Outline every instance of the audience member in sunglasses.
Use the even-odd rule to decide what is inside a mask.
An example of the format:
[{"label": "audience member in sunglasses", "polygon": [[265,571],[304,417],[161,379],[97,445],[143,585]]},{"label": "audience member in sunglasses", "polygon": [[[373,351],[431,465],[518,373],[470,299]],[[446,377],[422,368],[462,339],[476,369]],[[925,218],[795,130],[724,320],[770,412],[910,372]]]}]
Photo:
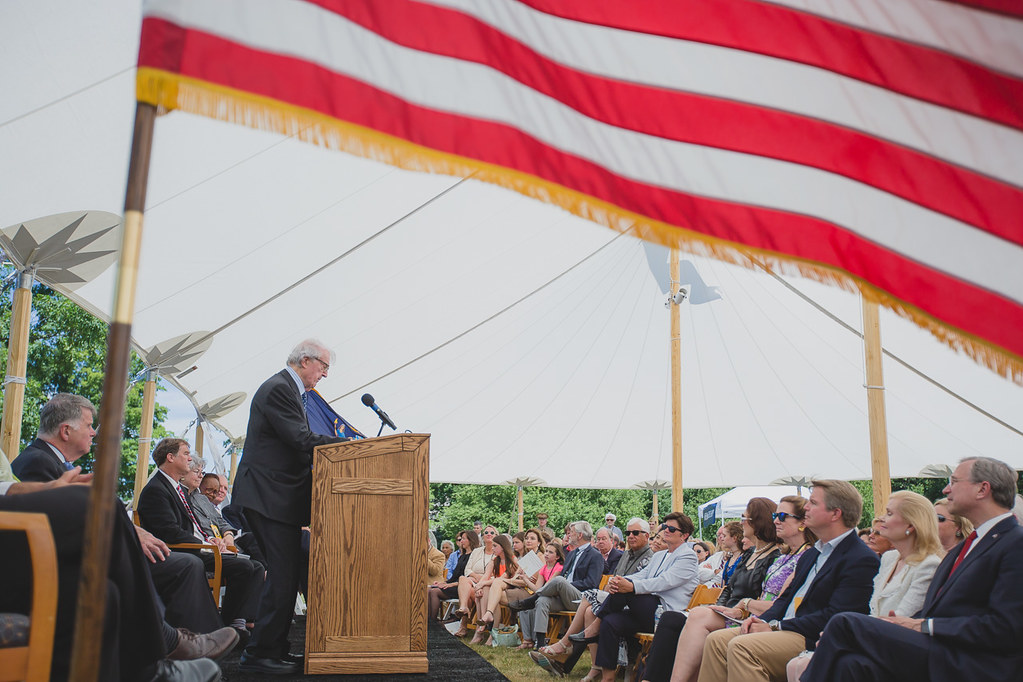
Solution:
[{"label": "audience member in sunglasses", "polygon": [[[581,601],[574,617],[563,638],[551,645],[531,654],[535,662],[546,670],[564,674],[570,673],[581,654],[589,645],[592,659],[596,651],[597,636],[599,632],[600,620],[593,612],[610,594],[605,590],[592,589],[583,592]],[[649,543],[650,527],[646,520],[634,516],[627,524],[625,534],[628,550],[622,554],[612,575],[627,576],[635,574],[647,566],[654,552]],[[599,669],[593,667],[585,679],[591,681],[600,677],[602,673]]]}]

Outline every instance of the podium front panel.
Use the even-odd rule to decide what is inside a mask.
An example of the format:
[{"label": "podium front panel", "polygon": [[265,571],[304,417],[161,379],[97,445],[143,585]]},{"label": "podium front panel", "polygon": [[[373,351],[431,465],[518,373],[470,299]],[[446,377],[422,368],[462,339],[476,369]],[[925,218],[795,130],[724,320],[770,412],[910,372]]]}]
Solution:
[{"label": "podium front panel", "polygon": [[427,544],[428,462],[428,435],[403,434],[318,447],[314,456],[309,589],[306,648],[306,672],[310,674],[426,672],[426,615],[425,584]]}]

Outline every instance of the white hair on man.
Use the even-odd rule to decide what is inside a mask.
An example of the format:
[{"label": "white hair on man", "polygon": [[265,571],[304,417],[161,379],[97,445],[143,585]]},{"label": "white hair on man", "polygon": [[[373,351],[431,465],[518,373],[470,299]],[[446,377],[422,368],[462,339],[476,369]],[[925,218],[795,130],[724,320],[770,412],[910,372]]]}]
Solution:
[{"label": "white hair on man", "polygon": [[626,525],[626,527],[630,526],[634,524],[639,524],[641,530],[646,533],[650,534],[650,525],[648,521],[644,519],[637,517],[632,517]]},{"label": "white hair on man", "polygon": [[591,525],[586,521],[576,521],[572,526],[575,531],[580,535],[581,539],[587,542],[591,541],[593,537],[593,530]]},{"label": "white hair on man", "polygon": [[316,359],[323,360],[320,356],[326,353],[329,357],[329,364],[333,363],[335,359],[335,353],[319,340],[314,338],[310,338],[302,341],[292,350],[287,359],[287,364],[292,365],[299,365],[304,358]]}]

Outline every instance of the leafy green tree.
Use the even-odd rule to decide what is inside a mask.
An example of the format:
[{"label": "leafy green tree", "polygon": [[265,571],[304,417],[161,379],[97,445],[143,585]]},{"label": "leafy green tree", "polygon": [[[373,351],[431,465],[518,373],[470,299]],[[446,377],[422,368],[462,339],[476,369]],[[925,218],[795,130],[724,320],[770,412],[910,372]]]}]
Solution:
[{"label": "leafy green tree", "polygon": [[[76,393],[88,398],[99,408],[101,404],[106,348],[107,325],[80,308],[64,296],[41,284],[36,284],[33,288],[23,417],[20,441],[22,449],[29,444],[39,429],[39,410],[51,396],[59,392]],[[128,390],[125,412],[125,422],[122,427],[121,460],[118,478],[118,493],[124,500],[131,496],[134,484],[142,406],[143,382],[136,382]],[[6,372],[12,310],[12,292],[8,289],[3,296],[4,305],[0,309],[0,372]],[[167,409],[156,403],[154,438],[170,435],[160,424],[166,417]],[[133,352],[130,363],[130,377],[144,370],[142,360]],[[95,453],[91,452],[77,462],[86,471],[92,470]],[[10,271],[9,267],[0,271],[0,276],[6,276]]]}]

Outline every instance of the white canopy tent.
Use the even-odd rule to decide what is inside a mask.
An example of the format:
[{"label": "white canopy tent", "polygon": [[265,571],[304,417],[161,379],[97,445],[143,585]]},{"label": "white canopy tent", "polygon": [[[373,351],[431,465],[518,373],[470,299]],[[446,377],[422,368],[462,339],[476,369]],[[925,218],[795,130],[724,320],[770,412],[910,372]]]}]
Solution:
[{"label": "white canopy tent", "polygon": [[715,520],[734,519],[740,518],[744,512],[749,501],[756,497],[765,497],[777,503],[782,497],[793,495],[806,495],[806,491],[794,486],[744,486],[734,488],[698,506],[698,513],[700,536],[702,538],[703,521],[712,509]]},{"label": "white canopy tent", "polygon": [[[431,481],[494,483],[531,475],[564,487],[630,487],[641,480],[671,479],[666,251],[513,193],[469,180],[412,173],[250,129],[176,112],[157,120],[133,337],[139,350],[191,331],[212,335],[210,349],[186,376],[170,377],[198,407],[236,391],[247,394],[241,406],[216,420],[231,438],[244,436],[249,397],[302,337],[318,336],[338,353],[319,389],[336,410],[369,434],[378,424],[358,400],[368,390],[402,429],[433,433]],[[693,286],[692,300],[683,304],[683,480],[687,487],[766,483],[782,475],[809,474],[848,479],[870,478],[861,340],[794,292],[794,286],[856,330],[861,326],[855,294],[685,255],[682,279]],[[0,228],[58,212],[87,209],[121,213],[131,129],[139,7],[129,0],[82,5],[17,1],[0,4],[0,72],[6,93],[0,104]],[[884,347],[991,417],[888,359],[885,371],[892,476],[914,476],[927,464],[987,453],[1023,469],[1023,389],[957,355],[909,323],[881,311]],[[113,270],[68,295],[105,320],[112,302]]]}]

